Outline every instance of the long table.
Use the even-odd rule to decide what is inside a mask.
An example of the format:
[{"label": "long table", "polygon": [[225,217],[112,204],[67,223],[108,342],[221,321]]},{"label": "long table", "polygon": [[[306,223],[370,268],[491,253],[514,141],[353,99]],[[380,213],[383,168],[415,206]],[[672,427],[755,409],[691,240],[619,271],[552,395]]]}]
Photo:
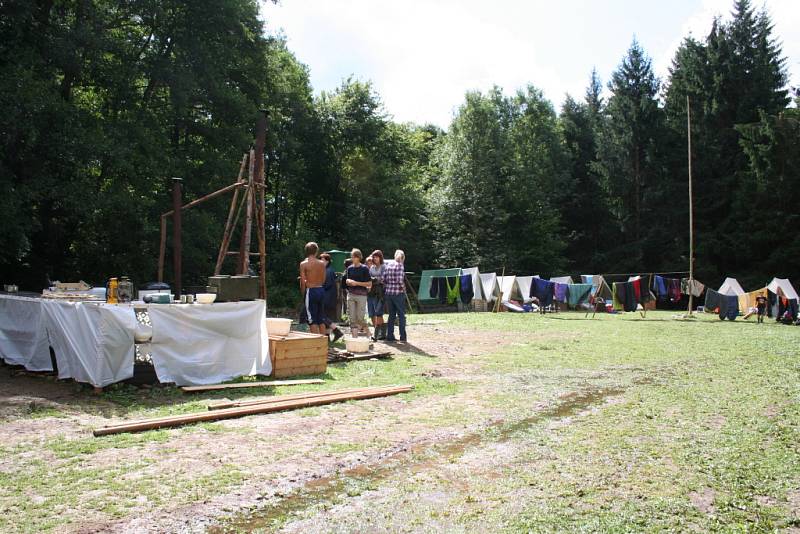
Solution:
[{"label": "long table", "polygon": [[137,326],[136,309],[146,308],[152,325],[151,357],[160,382],[181,385],[197,385],[214,384],[240,376],[271,373],[264,301],[202,304],[129,304],[110,305],[100,302],[64,301],[0,293],[0,358],[13,365],[20,365],[31,371],[54,371],[49,348],[54,352],[59,379],[69,378],[101,387],[133,377],[135,347],[134,336]]}]

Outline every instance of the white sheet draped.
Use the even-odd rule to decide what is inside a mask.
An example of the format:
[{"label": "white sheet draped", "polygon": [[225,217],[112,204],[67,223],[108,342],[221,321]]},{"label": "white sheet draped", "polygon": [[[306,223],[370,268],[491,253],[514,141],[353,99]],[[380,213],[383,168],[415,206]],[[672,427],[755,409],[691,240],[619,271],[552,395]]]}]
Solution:
[{"label": "white sheet draped", "polygon": [[153,332],[151,347],[151,356],[160,382],[173,382],[179,385],[193,385],[216,384],[239,376],[257,374],[270,375],[271,371],[265,316],[265,301],[221,303],[210,305],[150,305],[149,311]]},{"label": "white sheet draped", "polygon": [[41,299],[37,298],[3,295],[0,299],[0,356],[9,364],[22,366],[31,371],[53,371],[50,355],[47,331],[44,322],[45,318],[42,312]]}]

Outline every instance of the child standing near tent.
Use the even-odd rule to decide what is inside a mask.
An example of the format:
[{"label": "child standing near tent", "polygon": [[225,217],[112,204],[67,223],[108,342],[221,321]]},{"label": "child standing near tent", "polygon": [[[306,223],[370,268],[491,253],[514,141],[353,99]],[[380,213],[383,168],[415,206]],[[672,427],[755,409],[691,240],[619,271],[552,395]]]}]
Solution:
[{"label": "child standing near tent", "polygon": [[762,295],[758,295],[756,298],[757,318],[757,323],[763,323],[763,319],[766,312],[767,300],[766,296]]},{"label": "child standing near tent", "polygon": [[359,249],[354,248],[351,253],[352,265],[347,268],[346,273],[346,283],[348,291],[347,301],[348,307],[348,315],[350,320],[351,334],[353,337],[357,337],[359,333],[369,336],[369,329],[366,322],[365,317],[367,305],[367,294],[372,285],[369,269],[362,263],[363,255]]}]

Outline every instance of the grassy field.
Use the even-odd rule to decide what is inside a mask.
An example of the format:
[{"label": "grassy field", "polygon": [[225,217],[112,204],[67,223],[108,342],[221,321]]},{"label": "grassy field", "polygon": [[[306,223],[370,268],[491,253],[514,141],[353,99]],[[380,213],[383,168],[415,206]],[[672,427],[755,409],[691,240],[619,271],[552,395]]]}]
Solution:
[{"label": "grassy field", "polygon": [[[531,315],[497,314],[426,315],[413,317],[407,345],[389,361],[366,361],[330,366],[325,386],[186,396],[171,388],[140,390],[122,385],[95,399],[77,386],[24,377],[4,378],[2,386],[25,383],[25,393],[0,395],[3,421],[0,445],[0,531],[78,530],[85,528],[132,531],[145,524],[163,530],[255,531],[606,531],[617,532],[662,530],[767,531],[800,527],[800,361],[800,328],[705,318],[680,322],[666,312],[650,312],[645,320],[635,313],[585,320],[582,314]],[[412,383],[416,391],[403,397],[359,402],[139,434],[92,438],[89,430],[109,420],[203,410],[207,400],[389,383]]]}]

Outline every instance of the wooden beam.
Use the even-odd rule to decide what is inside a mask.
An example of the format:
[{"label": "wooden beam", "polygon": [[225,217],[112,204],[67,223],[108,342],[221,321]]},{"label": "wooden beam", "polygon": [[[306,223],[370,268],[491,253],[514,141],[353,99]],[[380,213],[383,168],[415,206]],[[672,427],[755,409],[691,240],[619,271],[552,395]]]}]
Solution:
[{"label": "wooden beam", "polygon": [[250,149],[249,156],[248,189],[245,194],[245,206],[246,210],[242,236],[240,243],[240,252],[238,264],[237,274],[242,275],[248,274],[249,268],[249,254],[250,250],[253,214],[255,199],[254,191],[252,187],[254,180],[254,150]]},{"label": "wooden beam", "polygon": [[[211,403],[207,406],[209,410],[225,409],[234,407],[251,406],[262,404],[271,404],[293,400],[324,397],[352,393],[364,390],[366,388],[349,388],[345,389],[330,391],[321,391],[279,396],[259,399],[241,400],[232,401],[227,399],[222,401]],[[376,390],[381,389],[387,390],[396,389],[398,386],[387,386],[385,387],[368,388]]]},{"label": "wooden beam", "polygon": [[349,401],[376,398],[410,391],[414,387],[410,385],[404,385],[392,390],[382,388],[368,389],[358,392],[305,399],[299,399],[275,403],[216,410],[183,415],[140,420],[98,428],[93,431],[93,435],[97,437],[114,434],[180,426],[199,422],[220,420],[240,417],[250,415],[262,414]]}]

